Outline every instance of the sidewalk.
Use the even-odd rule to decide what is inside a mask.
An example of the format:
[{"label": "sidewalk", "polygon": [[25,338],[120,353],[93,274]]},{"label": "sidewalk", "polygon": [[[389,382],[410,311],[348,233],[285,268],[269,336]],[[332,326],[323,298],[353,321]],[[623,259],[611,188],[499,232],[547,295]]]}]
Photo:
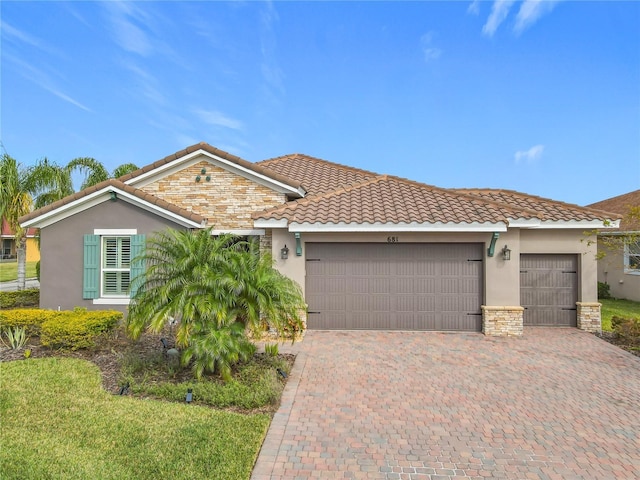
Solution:
[{"label": "sidewalk", "polygon": [[[18,286],[17,281],[9,281],[5,282],[0,282],[0,291],[4,292],[11,291],[16,291]],[[26,289],[35,288],[39,288],[40,286],[39,282],[36,278],[26,279]]]}]

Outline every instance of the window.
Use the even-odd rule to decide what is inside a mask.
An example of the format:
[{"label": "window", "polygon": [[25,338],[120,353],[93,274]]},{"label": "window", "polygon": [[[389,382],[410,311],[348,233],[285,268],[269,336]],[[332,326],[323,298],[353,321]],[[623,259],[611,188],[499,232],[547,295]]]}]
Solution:
[{"label": "window", "polygon": [[120,229],[104,230],[96,229],[93,234],[84,235],[83,299],[92,299],[94,304],[112,304],[125,305],[129,303],[129,298],[134,295],[138,284],[136,277],[144,274],[144,263],[135,259],[145,250],[145,235],[137,234],[136,229]]},{"label": "window", "polygon": [[625,253],[624,258],[625,266],[625,273],[629,273],[636,274],[640,275],[640,239],[638,239],[629,243],[625,244]]},{"label": "window", "polygon": [[102,261],[101,288],[102,296],[128,296],[130,281],[131,251],[131,237],[102,237]]}]

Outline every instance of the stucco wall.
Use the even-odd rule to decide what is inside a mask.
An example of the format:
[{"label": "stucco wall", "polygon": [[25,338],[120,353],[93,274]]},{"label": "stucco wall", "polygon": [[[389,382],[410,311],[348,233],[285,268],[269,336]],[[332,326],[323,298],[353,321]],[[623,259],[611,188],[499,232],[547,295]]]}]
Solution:
[{"label": "stucco wall", "polygon": [[624,256],[622,248],[612,251],[600,243],[598,247],[599,253],[605,255],[598,260],[598,281],[610,284],[610,292],[613,297],[631,300],[640,301],[640,275],[635,274],[624,273]]},{"label": "stucco wall", "polygon": [[92,310],[101,309],[114,309],[126,312],[126,306],[118,305],[94,305],[92,300],[83,300],[82,295],[83,273],[83,235],[94,233],[94,229],[137,229],[137,233],[149,235],[153,232],[163,230],[169,227],[180,229],[181,227],[121,200],[115,202],[107,201],[57,223],[41,229],[41,281],[40,304],[41,308],[54,309],[72,309],[77,306]]}]

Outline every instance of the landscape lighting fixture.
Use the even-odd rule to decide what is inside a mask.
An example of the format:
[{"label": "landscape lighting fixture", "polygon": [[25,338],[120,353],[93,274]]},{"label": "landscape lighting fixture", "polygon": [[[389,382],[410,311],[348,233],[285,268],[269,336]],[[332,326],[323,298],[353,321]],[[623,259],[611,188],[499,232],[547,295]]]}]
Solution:
[{"label": "landscape lighting fixture", "polygon": [[187,391],[187,392],[185,399],[187,404],[191,403],[193,399],[193,395],[192,390],[190,387]]}]

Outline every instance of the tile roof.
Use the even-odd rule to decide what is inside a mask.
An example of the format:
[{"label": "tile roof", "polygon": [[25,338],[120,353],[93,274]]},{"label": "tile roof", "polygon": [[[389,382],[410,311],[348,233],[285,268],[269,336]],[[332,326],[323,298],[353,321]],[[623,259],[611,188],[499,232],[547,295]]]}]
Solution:
[{"label": "tile roof", "polygon": [[345,186],[351,185],[375,178],[380,174],[346,166],[303,154],[296,153],[262,161],[255,164],[290,178],[295,178],[301,182],[308,194],[323,194]]},{"label": "tile roof", "polygon": [[254,172],[298,189],[302,187],[301,182],[276,171],[268,170],[257,164],[249,162],[241,158],[224,151],[216,148],[204,142],[193,145],[130,173],[118,178],[121,182],[125,182],[174,161],[198,150],[202,150],[216,156],[224,159],[239,166]]},{"label": "tile roof", "polygon": [[[0,235],[3,237],[13,237],[14,233],[10,226],[8,222],[5,218],[2,218],[1,228]],[[38,232],[38,228],[28,228],[26,234],[27,237],[35,237]]]},{"label": "tile roof", "polygon": [[[602,201],[587,205],[588,208],[601,210],[615,213],[622,217],[619,230],[624,231],[640,231],[640,218],[630,215],[632,208],[640,210],[640,189],[628,193],[607,199]],[[640,214],[639,210],[636,214]]]},{"label": "tile roof", "polygon": [[522,210],[457,193],[451,191],[388,175],[381,175],[354,185],[347,186],[325,194],[310,196],[278,207],[253,214],[253,219],[286,219],[291,222],[302,223],[389,223],[393,224],[406,223],[490,223],[508,222],[507,218],[535,218],[535,213]]},{"label": "tile roof", "polygon": [[485,200],[509,206],[518,209],[535,212],[537,217],[544,221],[595,220],[609,220],[619,218],[619,215],[613,215],[597,210],[580,206],[526,194],[515,191],[502,189],[452,189],[452,191]]},{"label": "tile roof", "polygon": [[170,203],[144,191],[123,183],[122,181],[114,179],[110,179],[68,196],[60,200],[36,210],[20,218],[19,220],[21,224],[28,221],[62,207],[108,187],[112,187],[126,192],[138,198],[191,221],[202,224],[206,219],[199,215]]}]

